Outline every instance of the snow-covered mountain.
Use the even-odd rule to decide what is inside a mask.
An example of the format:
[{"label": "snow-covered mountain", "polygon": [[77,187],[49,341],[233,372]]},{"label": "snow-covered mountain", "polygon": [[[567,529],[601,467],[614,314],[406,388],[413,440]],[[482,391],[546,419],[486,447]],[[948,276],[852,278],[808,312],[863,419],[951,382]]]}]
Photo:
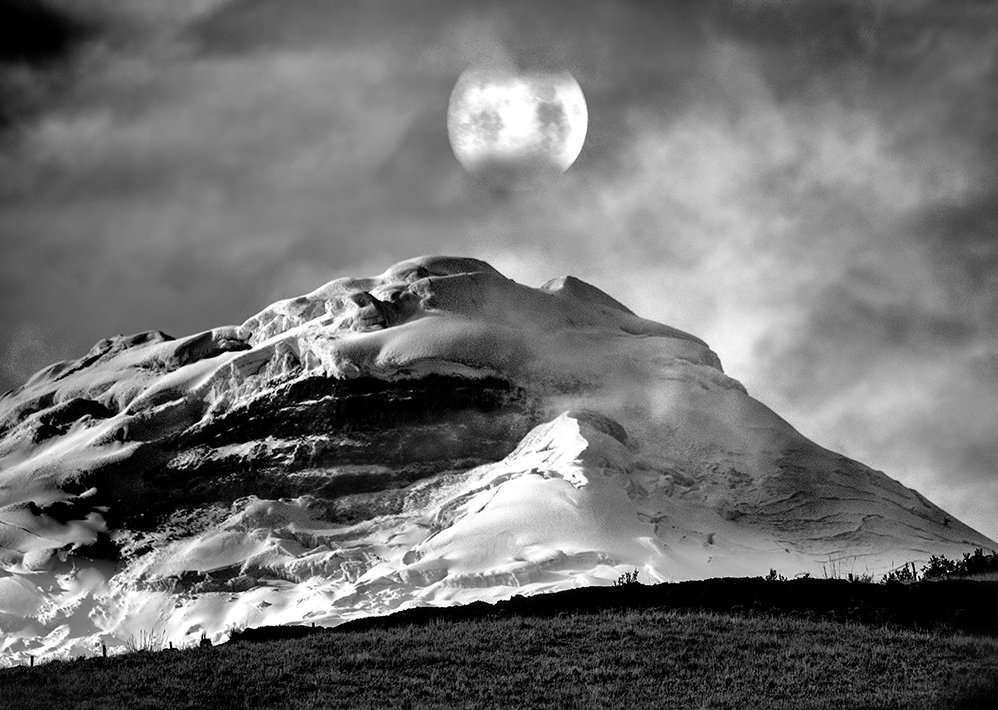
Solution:
[{"label": "snow-covered mountain", "polygon": [[0,401],[0,651],[7,660],[94,652],[102,641],[113,648],[144,634],[181,644],[248,625],[312,622],[327,624],[416,604],[447,604],[610,582],[633,568],[643,582],[765,573],[771,568],[816,574],[879,573],[908,560],[996,545],[888,476],[811,443],[724,373],[716,355],[697,337],[640,317],[598,289],[568,276],[534,289],[513,282],[480,260],[426,256],[398,264],[376,278],[338,279],[304,296],[276,303],[243,323],[176,340],[155,331],[101,341],[81,360],[52,364]]}]

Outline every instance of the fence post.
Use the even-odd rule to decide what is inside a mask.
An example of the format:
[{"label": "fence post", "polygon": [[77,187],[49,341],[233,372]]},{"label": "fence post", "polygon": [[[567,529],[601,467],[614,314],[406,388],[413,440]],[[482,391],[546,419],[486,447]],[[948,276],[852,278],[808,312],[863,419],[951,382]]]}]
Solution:
[{"label": "fence post", "polygon": [[107,648],[106,644],[101,643],[102,651],[102,656],[103,658],[107,658]]},{"label": "fence post", "polygon": [[32,654],[30,657],[29,655],[30,663],[30,667],[33,667],[34,665],[34,657]]}]

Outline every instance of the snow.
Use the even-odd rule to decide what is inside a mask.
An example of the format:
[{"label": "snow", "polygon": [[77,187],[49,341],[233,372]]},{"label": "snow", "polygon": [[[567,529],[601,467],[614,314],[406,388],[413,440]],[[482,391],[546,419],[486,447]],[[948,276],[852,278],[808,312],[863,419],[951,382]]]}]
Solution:
[{"label": "snow", "polygon": [[[0,658],[9,663],[92,652],[104,641],[114,650],[147,633],[179,645],[195,643],[203,633],[220,642],[236,627],[291,623],[328,624],[414,605],[463,603],[610,582],[634,568],[644,582],[781,572],[881,573],[898,563],[995,545],[890,478],[812,444],[722,371],[717,356],[695,336],[639,317],[598,289],[568,276],[534,289],[511,282],[482,261],[423,256],[397,265],[376,278],[338,279],[304,296],[275,303],[243,323],[172,341],[157,333],[103,341],[82,360],[54,366],[0,399]],[[408,380],[432,374],[467,378],[499,377],[539,397],[541,420],[505,458],[466,470],[443,470],[399,488],[399,507],[351,522],[331,518],[314,494],[274,501],[254,495],[178,511],[147,529],[110,527],[118,511],[100,503],[111,492],[127,503],[128,477],[101,474],[164,452],[163,442],[240,409],[251,412],[289,384],[310,378]],[[41,434],[43,416],[76,397],[105,405],[109,416],[86,416]],[[249,460],[289,444],[274,436],[216,447],[217,460]],[[78,550],[110,534],[123,555],[116,563],[82,556]],[[200,461],[201,450],[180,450],[173,464]],[[288,478],[333,472],[291,471]]]}]

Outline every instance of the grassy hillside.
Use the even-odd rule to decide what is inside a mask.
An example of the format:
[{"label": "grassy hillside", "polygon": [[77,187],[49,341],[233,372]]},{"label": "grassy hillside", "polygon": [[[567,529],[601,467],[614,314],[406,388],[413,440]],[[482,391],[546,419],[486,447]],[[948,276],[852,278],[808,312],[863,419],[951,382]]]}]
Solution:
[{"label": "grassy hillside", "polygon": [[[520,601],[520,608],[483,605],[414,617],[410,615],[258,643],[238,642],[212,648],[140,653],[106,659],[87,659],[0,671],[1,706],[12,708],[323,708],[387,707],[648,708],[993,708],[998,692],[998,637],[991,636],[812,618],[806,612],[708,611],[645,605],[639,600],[660,587],[592,590],[619,601],[599,607],[556,602],[559,595]],[[711,580],[701,588],[730,589],[729,580]],[[793,589],[793,583],[770,583],[760,589]]]}]

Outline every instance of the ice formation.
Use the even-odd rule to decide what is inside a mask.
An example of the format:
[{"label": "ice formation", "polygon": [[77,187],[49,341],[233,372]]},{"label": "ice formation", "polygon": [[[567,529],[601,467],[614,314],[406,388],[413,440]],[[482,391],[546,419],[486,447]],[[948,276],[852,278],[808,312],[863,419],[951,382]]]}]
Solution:
[{"label": "ice formation", "polygon": [[302,297],[277,302],[243,323],[176,340],[157,332],[102,340],[81,360],[52,365],[0,399],[0,652],[4,662],[94,653],[102,642],[117,649],[143,634],[182,646],[203,634],[222,641],[234,627],[292,623],[326,624],[418,604],[451,604],[609,582],[636,568],[642,582],[765,573],[774,567],[789,573],[880,573],[898,563],[996,545],[889,477],[808,441],[723,372],[717,356],[699,338],[637,316],[597,288],[568,276],[532,289],[507,279],[483,261],[424,256],[395,265],[378,277],[335,280]]}]

